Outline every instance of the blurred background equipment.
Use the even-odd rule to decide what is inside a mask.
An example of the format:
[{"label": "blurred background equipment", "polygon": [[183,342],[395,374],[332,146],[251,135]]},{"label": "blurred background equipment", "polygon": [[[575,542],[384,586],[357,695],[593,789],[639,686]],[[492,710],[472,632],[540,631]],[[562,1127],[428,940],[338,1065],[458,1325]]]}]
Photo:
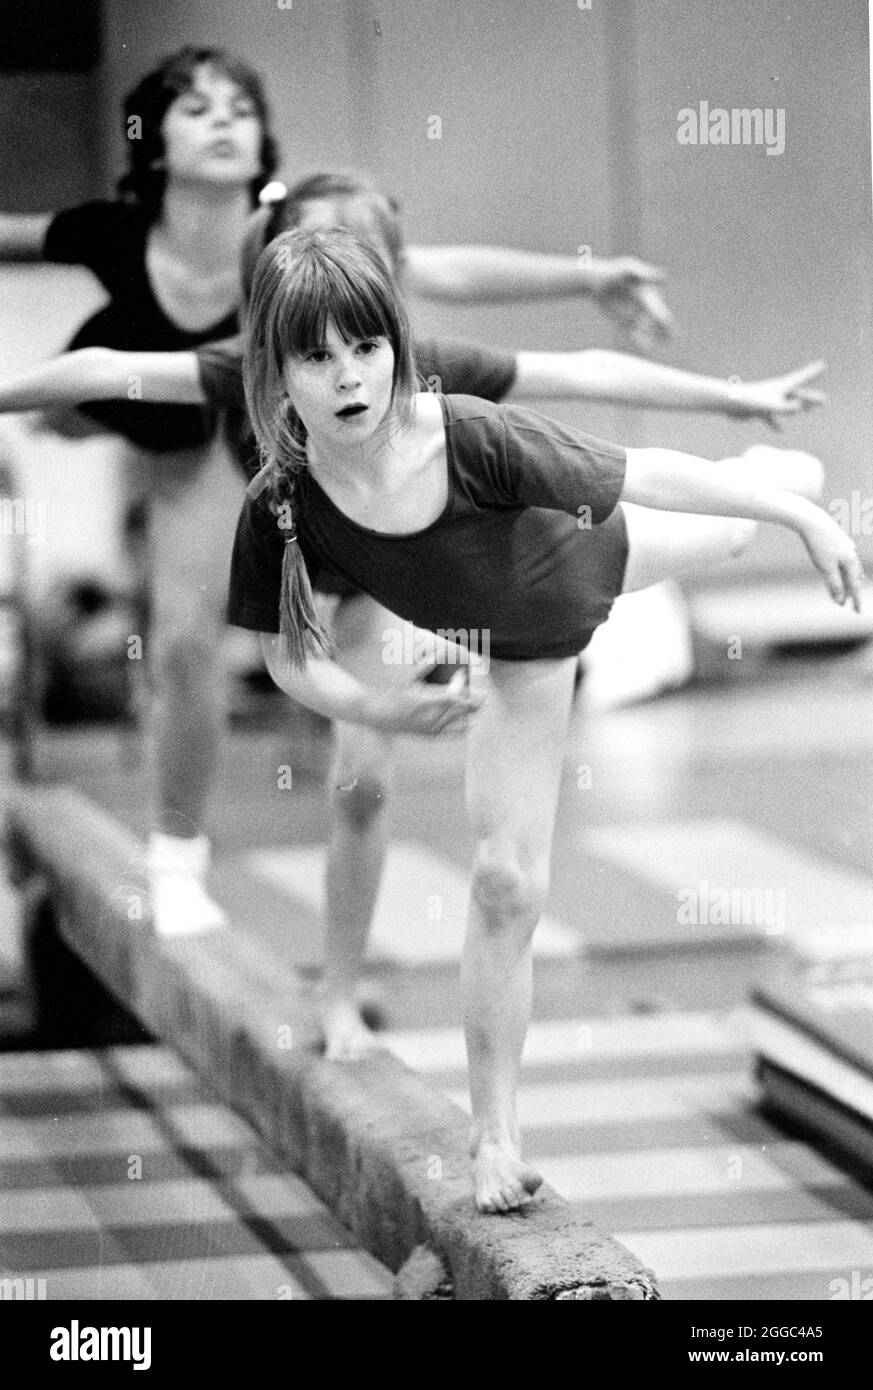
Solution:
[{"label": "blurred background equipment", "polygon": [[129,595],[113,590],[98,576],[83,575],[58,578],[33,615],[33,637],[42,683],[41,713],[49,723],[60,724],[118,719],[128,716],[131,700],[133,663],[130,656],[130,641],[140,639],[137,608]]}]

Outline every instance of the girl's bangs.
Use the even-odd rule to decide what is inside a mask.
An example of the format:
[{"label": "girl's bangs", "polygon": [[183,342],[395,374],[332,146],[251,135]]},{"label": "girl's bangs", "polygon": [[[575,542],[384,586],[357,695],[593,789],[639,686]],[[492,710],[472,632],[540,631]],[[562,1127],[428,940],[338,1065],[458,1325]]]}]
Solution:
[{"label": "girl's bangs", "polygon": [[322,256],[314,257],[306,256],[297,264],[295,294],[286,298],[276,326],[277,334],[275,346],[281,359],[288,355],[302,356],[325,348],[328,324],[332,322],[345,343],[376,337],[386,337],[393,343],[397,335],[397,327],[389,305],[368,276],[355,279]]}]

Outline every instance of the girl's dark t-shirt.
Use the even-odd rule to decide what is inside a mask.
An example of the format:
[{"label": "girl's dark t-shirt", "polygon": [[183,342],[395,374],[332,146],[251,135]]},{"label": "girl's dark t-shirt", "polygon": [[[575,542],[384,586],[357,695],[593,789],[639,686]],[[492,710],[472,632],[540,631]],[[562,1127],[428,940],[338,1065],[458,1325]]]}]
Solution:
[{"label": "girl's dark t-shirt", "polygon": [[[298,482],[295,516],[301,549],[313,582],[324,566],[416,626],[441,633],[488,633],[490,654],[505,660],[558,658],[578,654],[608,615],[614,598],[621,592],[627,555],[627,531],[619,499],[625,478],[625,450],[518,406],[500,406],[463,395],[440,397],[444,417],[449,489],[445,510],[429,527],[408,536],[374,532],[344,515],[306,470]],[[284,537],[264,495],[255,500],[247,498],[238,525],[231,566],[228,620],[236,626],[277,633]]]},{"label": "girl's dark t-shirt", "polygon": [[[110,302],[92,316],[76,332],[67,349],[101,346],[128,351],[167,351],[190,350],[238,331],[236,312],[197,332],[178,327],[167,315],[156,300],[146,269],[146,242],[150,221],[139,206],[118,201],[101,201],[84,204],[56,214],[49,225],[42,253],[46,261],[83,265],[94,273],[110,295]],[[202,446],[213,434],[217,413],[209,406],[146,403],[136,399],[136,383],[131,383],[131,400],[86,403],[79,408],[91,418],[140,447],[157,453]]]}]

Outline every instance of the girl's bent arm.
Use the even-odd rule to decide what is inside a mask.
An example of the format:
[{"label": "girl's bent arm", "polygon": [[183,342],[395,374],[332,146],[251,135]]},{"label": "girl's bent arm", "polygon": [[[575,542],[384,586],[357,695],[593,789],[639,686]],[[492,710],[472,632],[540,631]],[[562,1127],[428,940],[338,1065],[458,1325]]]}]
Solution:
[{"label": "girl's bent arm", "polygon": [[0,214],[0,261],[27,262],[39,261],[43,259],[43,249],[48,228],[52,220],[53,213],[43,214]]},{"label": "girl's bent arm", "polygon": [[655,509],[721,516],[731,516],[781,524],[800,531],[805,516],[821,510],[808,500],[782,490],[749,482],[746,477],[738,479],[729,466],[673,450],[660,448],[628,448],[622,500]]},{"label": "girl's bent arm", "polygon": [[713,463],[676,451],[656,448],[638,449],[627,449],[627,465],[622,500],[651,508],[708,515],[740,517],[783,525],[798,533],[836,602],[842,603],[849,597],[860,612],[860,592],[865,576],[854,545],[830,515],[807,499],[780,489],[739,480],[728,465]]},{"label": "girl's bent arm", "polygon": [[98,347],[90,347],[67,353],[8,378],[0,384],[0,412],[27,411],[99,400],[123,399],[188,404],[200,404],[206,399],[201,384],[196,355],[192,352],[161,353],[124,352]]},{"label": "girl's bent arm", "polygon": [[309,657],[303,670],[294,668],[278,634],[260,633],[260,644],[267,668],[276,685],[294,699],[323,716],[361,724],[387,732],[438,735],[461,731],[482,700],[463,689],[463,674],[457,675],[446,688],[414,686],[404,690],[380,691],[364,685],[330,659]]}]

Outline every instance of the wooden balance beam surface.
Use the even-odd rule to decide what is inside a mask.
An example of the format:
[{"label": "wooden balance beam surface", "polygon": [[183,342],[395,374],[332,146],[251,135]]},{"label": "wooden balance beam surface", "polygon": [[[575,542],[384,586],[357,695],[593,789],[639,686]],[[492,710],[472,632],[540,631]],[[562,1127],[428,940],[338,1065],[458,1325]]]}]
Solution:
[{"label": "wooden balance beam surface", "polygon": [[156,938],[150,921],[144,875],[144,846],[74,790],[18,788],[7,798],[7,843],[14,878],[35,901],[50,901],[63,938],[113,994],[157,1036],[176,1047],[222,1099],[248,1118],[295,1172],[301,1175],[374,1256],[397,1273],[397,1297],[497,1300],[657,1300],[653,1274],[548,1187],[526,1212],[502,1217],[480,1215],[474,1209],[467,1151],[469,1121],[462,1111],[386,1051],[358,1063],[329,1063],[320,1058],[311,996],[300,979],[237,927],[185,939]]}]

